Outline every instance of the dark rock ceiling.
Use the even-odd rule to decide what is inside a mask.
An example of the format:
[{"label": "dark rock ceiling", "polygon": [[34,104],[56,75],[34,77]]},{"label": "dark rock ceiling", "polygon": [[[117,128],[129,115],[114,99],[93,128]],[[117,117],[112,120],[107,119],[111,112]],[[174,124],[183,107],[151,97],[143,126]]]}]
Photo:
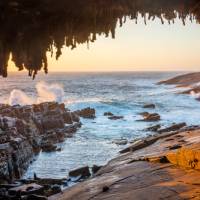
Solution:
[{"label": "dark rock ceiling", "polygon": [[[61,49],[64,45],[74,50],[79,44],[94,42],[97,35],[102,35],[115,37],[115,31],[117,23],[120,22],[121,27],[125,23],[127,18],[137,21],[138,15],[141,14],[145,22],[156,18],[160,18],[161,22],[167,21],[172,24],[175,18],[180,18],[184,25],[187,17],[195,21],[200,22],[200,1],[196,0],[111,0],[29,0],[0,0],[0,22],[1,26],[0,31],[0,75],[7,78],[7,68],[9,57],[11,53],[13,61],[19,70],[27,69],[30,76],[34,78],[38,71],[42,69],[47,73],[48,67],[46,52],[49,51],[58,59],[62,54]],[[52,51],[56,48],[56,52]]]}]

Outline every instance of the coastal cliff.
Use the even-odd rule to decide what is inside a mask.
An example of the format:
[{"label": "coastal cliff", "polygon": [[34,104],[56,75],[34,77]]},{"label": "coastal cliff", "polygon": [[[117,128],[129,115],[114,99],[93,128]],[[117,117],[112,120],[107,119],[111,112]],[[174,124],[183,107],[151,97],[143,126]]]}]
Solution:
[{"label": "coastal cliff", "polygon": [[35,154],[42,150],[43,151],[53,151],[57,150],[56,143],[62,142],[67,137],[71,137],[81,125],[79,117],[76,113],[72,112],[65,108],[64,104],[60,104],[52,102],[47,103],[43,103],[35,105],[25,106],[11,106],[3,104],[0,105],[0,164],[0,183],[9,183],[15,179],[19,179],[23,174],[29,165]]}]

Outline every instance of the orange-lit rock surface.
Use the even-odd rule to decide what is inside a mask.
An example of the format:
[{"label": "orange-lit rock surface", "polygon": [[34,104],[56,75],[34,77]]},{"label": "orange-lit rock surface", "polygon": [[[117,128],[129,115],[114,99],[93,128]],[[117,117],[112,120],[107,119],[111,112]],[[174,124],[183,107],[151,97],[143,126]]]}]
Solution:
[{"label": "orange-lit rock surface", "polygon": [[[142,146],[142,141],[132,145],[132,147],[124,153],[112,160],[106,165],[100,169],[94,177],[76,185],[66,190],[61,194],[56,195],[49,198],[51,200],[75,200],[79,199],[83,200],[90,199],[100,200],[104,199],[123,200],[144,200],[171,199],[175,200],[180,199],[200,199],[200,173],[199,169],[200,163],[200,128],[187,129],[177,132],[171,132],[159,134],[145,139],[148,144]],[[140,148],[135,148],[138,144]]]}]

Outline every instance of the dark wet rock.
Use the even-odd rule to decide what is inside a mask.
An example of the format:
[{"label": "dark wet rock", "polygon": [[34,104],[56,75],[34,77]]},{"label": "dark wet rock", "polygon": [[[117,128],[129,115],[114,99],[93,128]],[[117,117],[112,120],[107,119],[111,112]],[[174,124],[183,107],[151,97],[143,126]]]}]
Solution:
[{"label": "dark wet rock", "polygon": [[155,132],[162,127],[161,126],[159,123],[158,125],[156,125],[146,128],[146,131],[150,131]]},{"label": "dark wet rock", "polygon": [[175,131],[179,130],[184,127],[188,125],[185,123],[180,123],[178,124],[173,124],[173,125],[166,128],[165,128],[158,130],[158,133],[162,133],[166,132]]},{"label": "dark wet rock", "polygon": [[2,196],[3,197],[7,195],[7,189],[5,188],[0,188],[0,200]]},{"label": "dark wet rock", "polygon": [[104,116],[112,116],[115,115],[111,112],[106,112],[105,111]]},{"label": "dark wet rock", "polygon": [[66,180],[67,179],[62,179],[64,178],[60,179],[46,178],[37,178],[37,182],[36,183],[40,185],[62,185]]},{"label": "dark wet rock", "polygon": [[85,118],[94,119],[96,117],[95,114],[96,112],[94,108],[86,107],[88,108],[85,108],[81,110],[76,111],[75,113],[79,116]]},{"label": "dark wet rock", "polygon": [[164,141],[173,141],[175,139],[171,138],[168,138]]},{"label": "dark wet rock", "polygon": [[113,143],[117,145],[125,145],[129,142],[128,141],[127,139],[117,139],[112,142]]},{"label": "dark wet rock", "polygon": [[103,166],[93,165],[92,168],[92,173],[94,174],[98,172],[101,168]]},{"label": "dark wet rock", "polygon": [[171,150],[175,150],[181,148],[182,146],[178,144],[175,145],[168,148]]},{"label": "dark wet rock", "polygon": [[29,195],[24,199],[27,200],[48,200],[48,198],[44,196],[36,195]]},{"label": "dark wet rock", "polygon": [[102,192],[106,192],[109,191],[109,187],[108,186],[104,186],[102,189]]},{"label": "dark wet rock", "polygon": [[156,107],[155,104],[146,104],[142,107],[145,108],[149,108],[154,109]]},{"label": "dark wet rock", "polygon": [[56,151],[60,151],[58,152],[62,151],[62,148],[61,147],[57,147],[56,150]]},{"label": "dark wet rock", "polygon": [[57,146],[51,143],[52,142],[48,142],[41,145],[41,147],[42,151],[45,152],[49,152],[56,151],[57,150]]},{"label": "dark wet rock", "polygon": [[160,115],[157,113],[149,113],[143,116],[143,119],[144,117],[143,121],[150,121],[148,122],[155,121],[159,121],[160,119]]},{"label": "dark wet rock", "polygon": [[160,159],[160,163],[169,163],[169,161],[167,157],[166,156],[162,156]]},{"label": "dark wet rock", "polygon": [[88,166],[84,166],[86,167],[83,167],[70,171],[69,174],[70,177],[76,177],[80,176],[82,178],[86,178],[91,176],[91,174]]},{"label": "dark wet rock", "polygon": [[125,118],[122,116],[114,116],[116,115],[108,117],[108,119],[113,120],[117,120]]},{"label": "dark wet rock", "polygon": [[52,193],[52,194],[56,194],[61,192],[61,186],[59,185],[54,185],[51,187]]}]

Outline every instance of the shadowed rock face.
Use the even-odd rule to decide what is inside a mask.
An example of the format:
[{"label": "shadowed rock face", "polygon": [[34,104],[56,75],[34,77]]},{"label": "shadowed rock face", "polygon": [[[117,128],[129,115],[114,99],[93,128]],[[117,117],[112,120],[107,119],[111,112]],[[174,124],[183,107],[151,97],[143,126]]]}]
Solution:
[{"label": "shadowed rock face", "polygon": [[[85,1],[77,0],[72,1],[66,0],[62,0],[58,1],[54,0],[1,0],[0,5],[0,21],[1,25],[0,34],[0,76],[7,77],[7,67],[10,54],[12,54],[12,59],[19,70],[26,68],[31,76],[34,78],[38,71],[42,69],[47,73],[48,71],[48,66],[46,54],[49,51],[57,60],[62,53],[60,49],[64,46],[74,49],[78,44],[94,42],[97,35],[104,34],[107,38],[110,34],[114,39],[116,26],[118,22],[122,25],[126,21],[126,17],[133,19],[137,22],[138,14],[141,14],[145,22],[148,20],[154,20],[157,16],[163,24],[165,19],[171,23],[178,17],[185,23],[186,17],[190,16],[191,20],[195,20],[200,21],[200,0],[139,0],[83,0]],[[55,46],[56,52],[52,51]]]}]

